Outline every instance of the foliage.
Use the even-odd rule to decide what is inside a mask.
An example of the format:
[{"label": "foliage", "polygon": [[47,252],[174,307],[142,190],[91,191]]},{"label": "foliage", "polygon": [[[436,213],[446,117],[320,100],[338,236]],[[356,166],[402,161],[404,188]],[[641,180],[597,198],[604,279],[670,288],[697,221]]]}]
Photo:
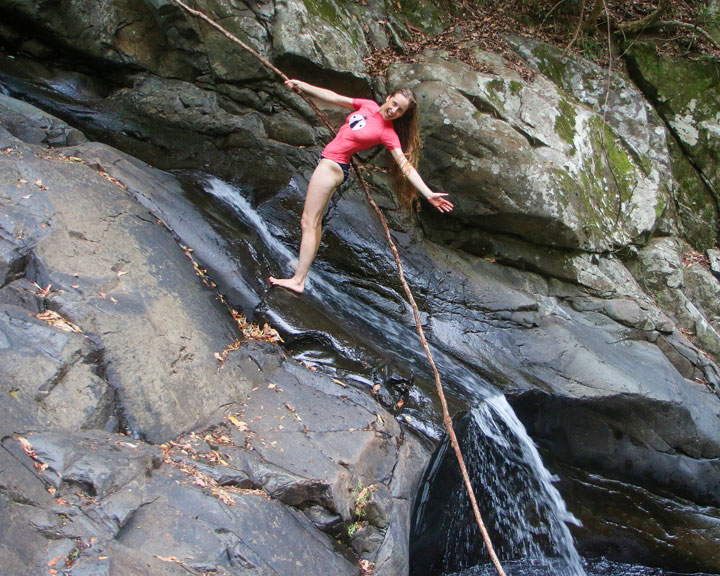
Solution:
[{"label": "foliage", "polygon": [[411,28],[412,40],[401,49],[391,47],[376,51],[365,60],[370,75],[382,76],[389,65],[396,61],[414,62],[425,49],[441,50],[477,70],[487,72],[474,59],[473,50],[478,49],[501,54],[523,76],[532,78],[532,73],[509,47],[504,37],[511,35],[523,35],[570,50],[602,65],[607,65],[610,60],[610,45],[617,42],[629,43],[639,36],[651,35],[659,41],[659,52],[720,61],[720,46],[702,27],[712,22],[707,1],[695,2],[688,0],[661,0],[657,2],[612,0],[510,0],[506,2],[492,2],[485,0],[463,0],[459,2],[441,2],[438,6],[447,12],[446,29],[438,35]]},{"label": "foliage", "polygon": [[347,532],[350,539],[352,539],[357,531],[364,525],[364,521],[362,519],[365,515],[365,509],[373,494],[379,487],[375,484],[365,486],[359,481],[353,492],[354,505],[352,510],[354,521],[348,525]]}]

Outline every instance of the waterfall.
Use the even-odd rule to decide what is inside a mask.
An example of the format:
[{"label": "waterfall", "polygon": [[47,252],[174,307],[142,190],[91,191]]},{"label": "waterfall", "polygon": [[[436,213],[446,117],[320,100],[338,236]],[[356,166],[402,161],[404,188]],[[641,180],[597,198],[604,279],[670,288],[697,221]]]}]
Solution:
[{"label": "waterfall", "polygon": [[[580,524],[568,511],[562,498],[553,484],[553,478],[544,466],[536,448],[503,395],[496,395],[488,398],[471,410],[458,427],[462,450],[485,521],[500,559],[517,565],[517,569],[509,572],[539,575],[580,576],[585,575],[580,557],[575,548],[567,523]],[[437,558],[430,561],[426,551],[423,568],[413,570],[413,574],[437,573],[426,571],[428,562],[444,573],[463,571],[486,561],[483,544],[474,521],[470,505],[458,475],[443,469],[457,466],[445,442],[439,450],[426,478],[423,490],[416,505],[414,534],[421,541],[442,541],[436,550]],[[479,574],[485,571],[472,571],[464,574]]]},{"label": "waterfall", "polygon": [[281,242],[274,235],[266,222],[250,203],[241,193],[239,189],[215,177],[207,175],[203,177],[201,183],[205,191],[228,206],[243,223],[258,234],[263,243],[275,256],[281,260],[283,265],[289,266],[296,256]]},{"label": "waterfall", "polygon": [[[365,288],[355,286],[344,276],[329,269],[320,270],[316,263],[310,273],[302,305],[316,308],[318,315],[331,313],[345,329],[362,335],[366,344],[371,343],[385,355],[390,354],[416,374],[427,372],[428,381],[432,381],[424,351],[418,340],[413,324],[395,321],[386,314],[366,303],[357,293]],[[242,223],[254,232],[268,254],[268,258],[279,264],[283,269],[288,268],[297,257],[296,248],[290,250],[273,234],[272,225],[244,197],[241,190],[213,176],[202,175],[199,180],[204,190],[227,206]],[[431,346],[431,351],[444,380],[452,384],[457,396],[469,401],[478,401],[496,391],[492,385],[484,381],[456,360],[435,347]],[[298,330],[288,318],[287,311],[271,308],[264,311],[268,320],[276,329],[292,332]],[[405,303],[408,319],[412,316],[411,308]]]},{"label": "waterfall", "polygon": [[[503,395],[456,359],[431,346],[433,355],[445,382],[454,395],[474,407],[458,429],[469,471],[476,484],[476,493],[501,560],[520,560],[533,565],[533,576],[547,573],[563,576],[583,576],[584,572],[566,523],[578,523],[567,510],[533,443]],[[416,504],[415,534],[420,545],[430,540],[443,560],[435,572],[412,572],[419,574],[438,574],[467,569],[483,562],[481,542],[464,488],[461,483],[456,461],[445,442],[440,448],[427,475],[423,491]],[[311,282],[301,304],[319,314],[330,314],[347,330],[359,333],[365,342],[373,342],[378,355],[391,354],[417,372],[427,371],[426,358],[409,323],[395,320],[358,297],[357,288],[347,278],[327,267],[316,266],[311,273]],[[265,251],[267,260],[286,268],[296,257],[296,253],[284,245],[273,232],[271,224],[244,198],[241,190],[213,177],[203,176],[200,181],[205,191],[223,203],[260,241],[253,249]],[[294,320],[288,319],[290,311],[270,308],[264,312],[275,326],[288,328]],[[447,466],[458,476],[439,480],[447,455]],[[443,509],[442,518],[428,514]],[[439,495],[443,505],[433,506]]]}]

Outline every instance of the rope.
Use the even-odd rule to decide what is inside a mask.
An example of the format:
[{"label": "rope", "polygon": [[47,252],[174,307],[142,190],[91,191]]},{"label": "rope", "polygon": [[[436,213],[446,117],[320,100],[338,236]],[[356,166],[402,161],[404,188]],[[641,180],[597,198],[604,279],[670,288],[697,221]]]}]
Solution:
[{"label": "rope", "polygon": [[[362,176],[359,166],[354,158],[351,158],[351,164],[370,204],[378,215],[384,231],[386,240],[393,254],[397,269],[398,276],[412,308],[418,334],[433,372],[437,391],[442,407],[443,421],[459,464],[465,485],[472,507],[476,522],[480,530],[492,562],[499,576],[506,576],[497,556],[480,513],[474,492],[453,426],[439,372],[433,358],[423,330],[419,310],[411,290],[405,279],[404,271],[396,245],[392,239],[388,225],[383,213],[373,198],[368,184]],[[279,76],[285,81],[289,79],[284,73],[256,51],[200,11],[191,8],[180,0],[172,0],[189,13],[203,20],[220,32],[233,42],[241,46]],[[327,118],[307,96],[298,90],[295,91],[308,103],[329,129],[334,138],[336,131]]]}]

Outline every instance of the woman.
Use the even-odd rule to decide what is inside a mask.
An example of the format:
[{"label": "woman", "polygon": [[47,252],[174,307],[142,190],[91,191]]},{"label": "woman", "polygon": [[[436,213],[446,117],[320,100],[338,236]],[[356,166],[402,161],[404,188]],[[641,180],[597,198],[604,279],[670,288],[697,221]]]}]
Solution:
[{"label": "woman", "polygon": [[[347,119],[335,138],[326,147],[309,183],[301,223],[302,236],[297,267],[293,277],[283,279],[269,278],[271,283],[299,293],[303,292],[307,276],[320,244],[322,216],[329,201],[336,188],[347,179],[350,165],[350,155],[382,143],[386,146],[395,162],[391,167],[391,174],[401,205],[411,211],[418,203],[417,192],[421,193],[427,200],[441,212],[449,212],[454,206],[445,198],[446,194],[432,192],[423,181],[415,168],[419,152],[419,133],[417,117],[417,101],[411,90],[401,89],[390,95],[381,106],[371,100],[349,98],[329,90],[317,87],[301,81],[293,79],[286,81],[286,86],[328,103],[340,106],[354,111]],[[409,160],[403,152],[403,143],[408,153]]]}]

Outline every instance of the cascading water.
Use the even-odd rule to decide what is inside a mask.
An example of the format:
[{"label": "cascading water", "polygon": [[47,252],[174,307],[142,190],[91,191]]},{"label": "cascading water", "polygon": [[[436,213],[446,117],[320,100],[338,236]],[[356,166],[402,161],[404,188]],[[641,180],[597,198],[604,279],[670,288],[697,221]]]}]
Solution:
[{"label": "cascading water", "polygon": [[[330,310],[337,321],[345,330],[363,334],[366,342],[372,342],[376,350],[391,354],[416,373],[429,372],[425,355],[415,332],[409,323],[395,322],[385,313],[369,305],[357,296],[357,287],[353,287],[346,279],[328,270],[320,270],[316,265],[310,274],[303,299],[304,305],[315,306],[319,314],[326,314]],[[237,188],[214,177],[205,176],[200,180],[204,190],[233,210],[240,221],[252,229],[269,254],[282,269],[289,268],[298,255],[278,240],[267,221],[254,209]],[[435,347],[431,347],[433,355],[443,377],[454,384],[456,394],[470,401],[477,401],[495,392],[494,388],[462,365]],[[293,330],[286,311],[270,308],[264,311],[268,319],[278,329]],[[342,349],[343,344],[337,341],[333,344]],[[411,317],[410,307],[406,306],[407,316]]]},{"label": "cascading water", "polygon": [[[584,574],[580,560],[565,522],[577,522],[568,512],[532,442],[504,397],[452,358],[433,348],[433,353],[445,381],[450,383],[454,393],[462,392],[468,404],[476,406],[470,413],[463,442],[463,449],[470,472],[478,484],[478,496],[484,502],[486,521],[496,535],[498,552],[503,559],[522,559],[560,576],[580,576]],[[322,308],[335,310],[345,326],[354,324],[366,334],[372,334],[374,340],[385,340],[379,345],[392,350],[406,362],[419,366],[425,362],[414,333],[406,324],[390,321],[386,315],[354,297],[330,272],[313,269],[314,281],[304,299],[316,300]],[[468,568],[483,560],[478,554],[477,531],[463,486],[459,482],[450,499],[450,512],[444,519],[443,534],[452,535],[445,542],[442,555],[445,560],[443,571]],[[270,226],[236,188],[214,178],[205,178],[203,188],[234,211],[239,219],[250,228],[279,265],[286,266],[296,257],[272,232]],[[283,324],[282,311],[269,311],[275,323]],[[423,506],[421,502],[417,525],[423,524]]]},{"label": "cascading water", "polygon": [[[581,576],[585,574],[566,522],[579,523],[568,511],[560,495],[552,484],[553,478],[544,466],[537,450],[504,397],[498,394],[488,398],[469,412],[457,428],[462,431],[461,445],[468,469],[481,505],[482,513],[499,557],[516,565],[516,569],[510,572],[539,575]],[[472,511],[459,477],[452,468],[458,466],[443,444],[430,468],[416,506],[414,528],[417,554],[412,570],[413,575],[447,574],[465,570],[487,561],[480,536],[472,518]],[[427,542],[439,542],[434,546],[428,546]]]},{"label": "cascading water", "polygon": [[[537,451],[506,399],[488,382],[456,358],[430,346],[451,400],[472,408],[465,419],[456,425],[484,518],[508,576],[581,576],[585,573],[566,524],[577,522],[569,513]],[[403,314],[411,315],[408,307],[398,306],[398,312],[391,314],[372,305],[363,297],[368,283],[359,282],[320,262],[313,269],[307,293],[300,299],[278,298],[275,307],[258,275],[267,273],[268,265],[288,271],[296,255],[296,248],[290,249],[274,234],[275,226],[246,200],[241,190],[215,178],[195,173],[188,177],[202,186],[204,201],[211,197],[223,204],[219,215],[216,208],[205,214],[208,221],[215,222],[237,250],[248,253],[236,272],[246,274],[244,290],[256,290],[255,299],[265,303],[262,313],[275,327],[292,333],[315,332],[325,318],[327,347],[352,357],[360,346],[366,360],[354,365],[379,364],[391,358],[415,374],[417,381],[431,382],[427,363],[416,334]],[[476,530],[454,456],[444,441],[429,468],[424,487],[416,503],[417,510],[411,542],[411,568],[413,576],[494,576],[495,570],[483,554],[484,546]],[[602,558],[585,564],[588,576],[675,576],[662,570],[615,563]],[[405,421],[423,434],[436,435],[429,414],[411,420],[407,407],[403,409]],[[372,386],[368,377],[357,372],[351,379]],[[324,369],[331,371],[336,360],[330,360]],[[404,301],[392,293],[389,298],[396,303]],[[235,261],[235,251],[223,259]],[[233,220],[229,225],[215,220],[227,220],[228,216]]]}]

